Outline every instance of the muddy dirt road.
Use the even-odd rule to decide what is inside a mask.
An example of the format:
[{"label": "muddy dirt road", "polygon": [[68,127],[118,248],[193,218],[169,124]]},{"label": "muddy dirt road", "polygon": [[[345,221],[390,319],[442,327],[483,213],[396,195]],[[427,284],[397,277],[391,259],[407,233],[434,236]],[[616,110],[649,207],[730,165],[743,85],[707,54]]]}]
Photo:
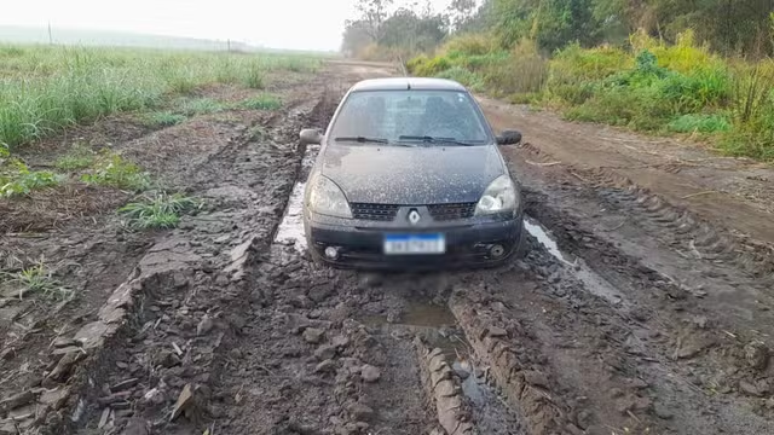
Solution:
[{"label": "muddy dirt road", "polygon": [[[276,86],[286,104],[280,112],[237,112],[126,138],[117,145],[185,191],[207,199],[208,206],[172,232],[125,234],[106,216],[30,236],[7,232],[3,242],[5,268],[13,268],[12,259],[44,252],[61,266],[56,270],[63,283],[83,289],[82,304],[58,308],[6,297],[0,305],[3,339],[0,409],[0,433],[157,434],[666,434],[774,434],[774,364],[770,362],[772,325],[770,241],[735,227],[662,191],[623,170],[594,167],[588,153],[574,148],[573,124],[486,99],[486,113],[496,128],[517,127],[524,132],[525,144],[505,151],[514,175],[525,185],[531,249],[528,257],[496,270],[414,275],[374,274],[334,270],[312,263],[306,253],[300,219],[300,193],[318,149],[298,147],[300,127],[325,127],[345,89],[359,79],[396,74],[389,66],[361,63],[330,63],[319,74]],[[658,159],[637,141],[627,143],[628,159],[641,154]],[[582,126],[584,147],[593,147],[592,127]]]}]

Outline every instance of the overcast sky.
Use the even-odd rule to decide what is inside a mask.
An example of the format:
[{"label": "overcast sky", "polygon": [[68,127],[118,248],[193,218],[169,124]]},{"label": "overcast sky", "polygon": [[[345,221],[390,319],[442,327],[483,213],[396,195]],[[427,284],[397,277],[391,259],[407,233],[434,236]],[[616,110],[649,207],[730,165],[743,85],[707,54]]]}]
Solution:
[{"label": "overcast sky", "polygon": [[[45,27],[50,21],[52,27],[122,31],[215,39],[229,39],[276,48],[326,50],[336,50],[340,47],[341,37],[345,20],[353,17],[355,0],[112,0],[2,0],[0,8],[0,25]],[[450,0],[430,0],[438,8],[444,8]]]}]

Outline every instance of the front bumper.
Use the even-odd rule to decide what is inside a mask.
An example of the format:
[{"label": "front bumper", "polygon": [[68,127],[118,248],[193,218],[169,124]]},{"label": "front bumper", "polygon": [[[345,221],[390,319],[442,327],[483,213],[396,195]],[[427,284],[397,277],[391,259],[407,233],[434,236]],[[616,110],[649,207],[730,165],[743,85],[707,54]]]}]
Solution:
[{"label": "front bumper", "polygon": [[[339,267],[353,267],[371,269],[397,269],[404,270],[450,268],[473,266],[496,266],[510,258],[520,245],[523,229],[523,216],[501,221],[477,221],[472,219],[453,225],[434,226],[421,228],[365,227],[359,226],[357,221],[322,222],[316,221],[314,216],[306,215],[305,220],[305,228],[310,249],[316,257],[329,264]],[[446,254],[385,255],[383,251],[385,236],[389,234],[407,234],[416,234],[429,233],[443,233],[446,241]],[[339,247],[339,257],[334,260],[326,257],[324,251],[328,246]],[[503,254],[497,257],[492,255],[492,248],[499,244],[503,249]]]}]

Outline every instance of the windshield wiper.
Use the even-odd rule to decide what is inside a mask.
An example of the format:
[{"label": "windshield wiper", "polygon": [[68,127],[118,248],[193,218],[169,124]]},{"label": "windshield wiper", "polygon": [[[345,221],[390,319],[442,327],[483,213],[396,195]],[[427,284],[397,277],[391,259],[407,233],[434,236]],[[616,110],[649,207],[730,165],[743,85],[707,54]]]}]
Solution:
[{"label": "windshield wiper", "polygon": [[338,137],[334,138],[335,141],[340,142],[348,142],[369,143],[374,143],[387,144],[390,142],[386,139],[378,138],[373,138],[361,136],[355,136],[351,137]]},{"label": "windshield wiper", "polygon": [[458,140],[454,138],[439,137],[427,136],[419,136],[403,135],[399,136],[399,140],[406,140],[421,141],[427,143],[435,143],[450,144],[462,146],[473,146],[477,144]]}]

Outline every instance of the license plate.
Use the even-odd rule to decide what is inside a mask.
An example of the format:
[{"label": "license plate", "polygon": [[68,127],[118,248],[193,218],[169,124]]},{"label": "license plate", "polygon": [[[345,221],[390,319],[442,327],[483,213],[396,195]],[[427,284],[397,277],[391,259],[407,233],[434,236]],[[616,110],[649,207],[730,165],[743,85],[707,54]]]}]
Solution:
[{"label": "license plate", "polygon": [[384,253],[388,255],[403,255],[426,254],[443,254],[446,250],[445,238],[443,234],[414,234],[408,235],[396,234],[394,235],[386,235],[384,243]]}]

